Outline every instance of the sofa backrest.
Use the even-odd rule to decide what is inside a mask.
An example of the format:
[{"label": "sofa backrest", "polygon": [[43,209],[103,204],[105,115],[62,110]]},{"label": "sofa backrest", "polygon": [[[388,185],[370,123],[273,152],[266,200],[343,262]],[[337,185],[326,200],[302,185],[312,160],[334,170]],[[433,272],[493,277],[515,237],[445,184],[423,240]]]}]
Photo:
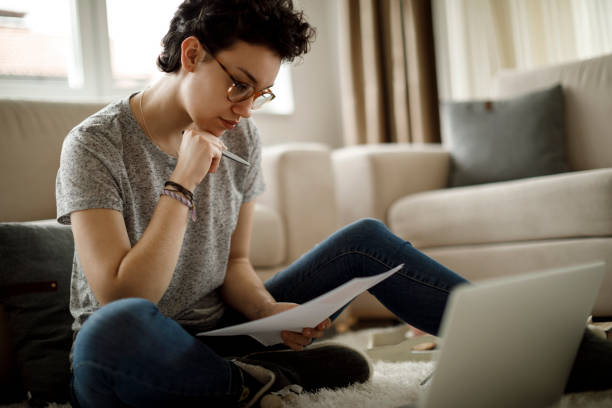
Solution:
[{"label": "sofa backrest", "polygon": [[338,206],[336,200],[335,181],[332,168],[331,151],[327,146],[317,143],[302,142],[267,146],[262,153],[262,165],[266,187],[265,193],[258,197],[257,202],[278,212],[283,219],[287,258],[284,262],[291,263],[336,230],[339,226]]},{"label": "sofa backrest", "polygon": [[561,83],[565,93],[567,137],[566,145],[570,167],[575,170],[582,170],[612,167],[612,128],[611,124],[612,114],[612,54],[599,57],[526,71],[514,71],[502,72],[496,79],[496,97],[504,98]]},{"label": "sofa backrest", "polygon": [[0,178],[0,189],[2,196],[0,203],[0,221],[24,221],[55,218],[56,214],[55,199],[55,179],[58,168],[62,143],[67,133],[84,119],[101,108],[103,104],[83,103],[65,103],[32,101],[0,100],[0,168],[2,176]]}]

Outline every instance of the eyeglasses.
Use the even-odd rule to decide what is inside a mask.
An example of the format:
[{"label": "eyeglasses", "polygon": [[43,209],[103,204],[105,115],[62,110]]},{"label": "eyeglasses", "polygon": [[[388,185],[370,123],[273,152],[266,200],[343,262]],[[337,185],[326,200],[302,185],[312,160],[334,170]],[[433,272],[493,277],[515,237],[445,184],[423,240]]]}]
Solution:
[{"label": "eyeglasses", "polygon": [[228,101],[235,103],[241,102],[246,100],[252,98],[252,102],[251,109],[255,110],[260,108],[267,103],[273,100],[275,96],[269,88],[257,90],[250,84],[238,81],[233,77],[227,69],[217,58],[213,56],[215,60],[232,81],[232,85],[227,90],[227,97]]}]

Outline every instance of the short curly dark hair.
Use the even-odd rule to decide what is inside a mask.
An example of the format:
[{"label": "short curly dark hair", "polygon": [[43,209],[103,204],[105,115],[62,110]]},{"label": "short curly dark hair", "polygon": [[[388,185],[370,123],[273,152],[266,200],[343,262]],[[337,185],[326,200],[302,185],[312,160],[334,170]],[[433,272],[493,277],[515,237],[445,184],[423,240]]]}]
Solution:
[{"label": "short curly dark hair", "polygon": [[163,38],[161,44],[163,49],[157,59],[157,64],[160,70],[169,73],[179,71],[181,64],[180,60],[181,46],[184,39],[192,35],[198,38],[207,51],[215,56],[219,51],[229,48],[238,40],[253,44],[263,45],[268,47],[279,55],[282,61],[289,62],[309,51],[310,43],[314,38],[315,30],[305,19],[302,11],[295,11],[292,0],[186,0],[177,8],[167,33]]}]

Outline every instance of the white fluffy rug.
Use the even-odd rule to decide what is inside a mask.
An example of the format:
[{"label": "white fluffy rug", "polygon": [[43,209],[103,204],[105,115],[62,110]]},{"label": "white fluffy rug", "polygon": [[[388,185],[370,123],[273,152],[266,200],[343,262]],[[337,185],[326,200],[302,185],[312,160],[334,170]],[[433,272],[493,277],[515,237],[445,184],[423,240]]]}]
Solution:
[{"label": "white fluffy rug", "polygon": [[[393,408],[417,403],[421,388],[419,384],[434,368],[434,362],[396,362],[374,361],[374,375],[370,382],[354,386],[338,391],[323,390],[313,394],[308,393],[299,395],[285,407],[289,408],[354,408],[358,407]],[[612,390],[608,391],[567,395],[562,398],[560,402],[550,408],[612,408]],[[343,343],[358,349],[365,350],[372,342],[371,336],[375,333],[392,333],[395,329],[378,329],[337,336],[333,341]]]},{"label": "white fluffy rug", "polygon": [[[315,394],[303,394],[298,396],[285,407],[290,408],[353,408],[360,407],[395,408],[408,404],[417,404],[421,379],[431,371],[432,363],[416,362],[408,362],[392,363],[380,361],[374,364],[375,373],[371,381],[365,384],[354,386],[338,391],[323,390]],[[553,408],[576,408],[580,407],[597,408],[612,408],[612,390],[598,393],[586,393],[564,396],[560,402]]]},{"label": "white fluffy rug", "polygon": [[[338,391],[322,390],[316,393],[307,393],[296,396],[291,402],[286,404],[284,408],[367,408],[371,407],[380,408],[395,408],[417,402],[420,390],[419,384],[433,369],[433,362],[388,362],[380,360],[373,362],[374,370],[373,378],[368,383],[357,385]],[[575,394],[566,396],[553,408],[612,408],[612,390],[603,392]],[[392,333],[394,329],[366,330],[354,333],[337,336],[333,341],[342,343],[364,351],[371,343],[373,333]],[[48,408],[66,408],[70,405],[50,404]],[[10,405],[9,408],[20,408],[27,407],[26,403]]]},{"label": "white fluffy rug", "polygon": [[375,373],[370,382],[353,386],[345,389],[336,391],[324,390],[314,394],[302,394],[286,406],[294,408],[339,407],[362,407],[393,408],[417,401],[419,384],[430,372],[432,368],[432,363],[422,362],[414,362],[394,363],[379,361],[374,364]]}]

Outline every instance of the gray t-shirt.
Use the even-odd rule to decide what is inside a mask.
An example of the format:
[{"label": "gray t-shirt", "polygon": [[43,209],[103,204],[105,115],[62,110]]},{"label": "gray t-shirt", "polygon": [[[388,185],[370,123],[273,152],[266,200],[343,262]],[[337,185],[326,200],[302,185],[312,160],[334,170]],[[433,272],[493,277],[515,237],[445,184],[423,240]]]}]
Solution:
[{"label": "gray t-shirt", "polygon": [[[56,181],[57,216],[60,223],[69,225],[71,212],[94,208],[114,209],[122,213],[131,245],[134,246],[141,237],[151,218],[161,191],[176,165],[177,159],[161,151],[143,132],[131,112],[128,97],[109,105],[87,119],[70,131],[63,144],[60,165]],[[213,328],[225,309],[217,291],[224,281],[229,253],[231,236],[236,226],[241,205],[250,201],[264,189],[261,165],[261,144],[257,130],[251,121],[243,119],[233,130],[224,133],[221,138],[229,150],[246,159],[252,166],[246,166],[223,158],[217,172],[208,174],[193,193],[197,211],[197,221],[189,221],[177,265],[168,288],[158,303],[160,312],[184,325],[205,328]],[[100,307],[86,279],[75,251],[72,274],[70,309],[74,319],[73,330],[78,331],[86,319]]]}]

